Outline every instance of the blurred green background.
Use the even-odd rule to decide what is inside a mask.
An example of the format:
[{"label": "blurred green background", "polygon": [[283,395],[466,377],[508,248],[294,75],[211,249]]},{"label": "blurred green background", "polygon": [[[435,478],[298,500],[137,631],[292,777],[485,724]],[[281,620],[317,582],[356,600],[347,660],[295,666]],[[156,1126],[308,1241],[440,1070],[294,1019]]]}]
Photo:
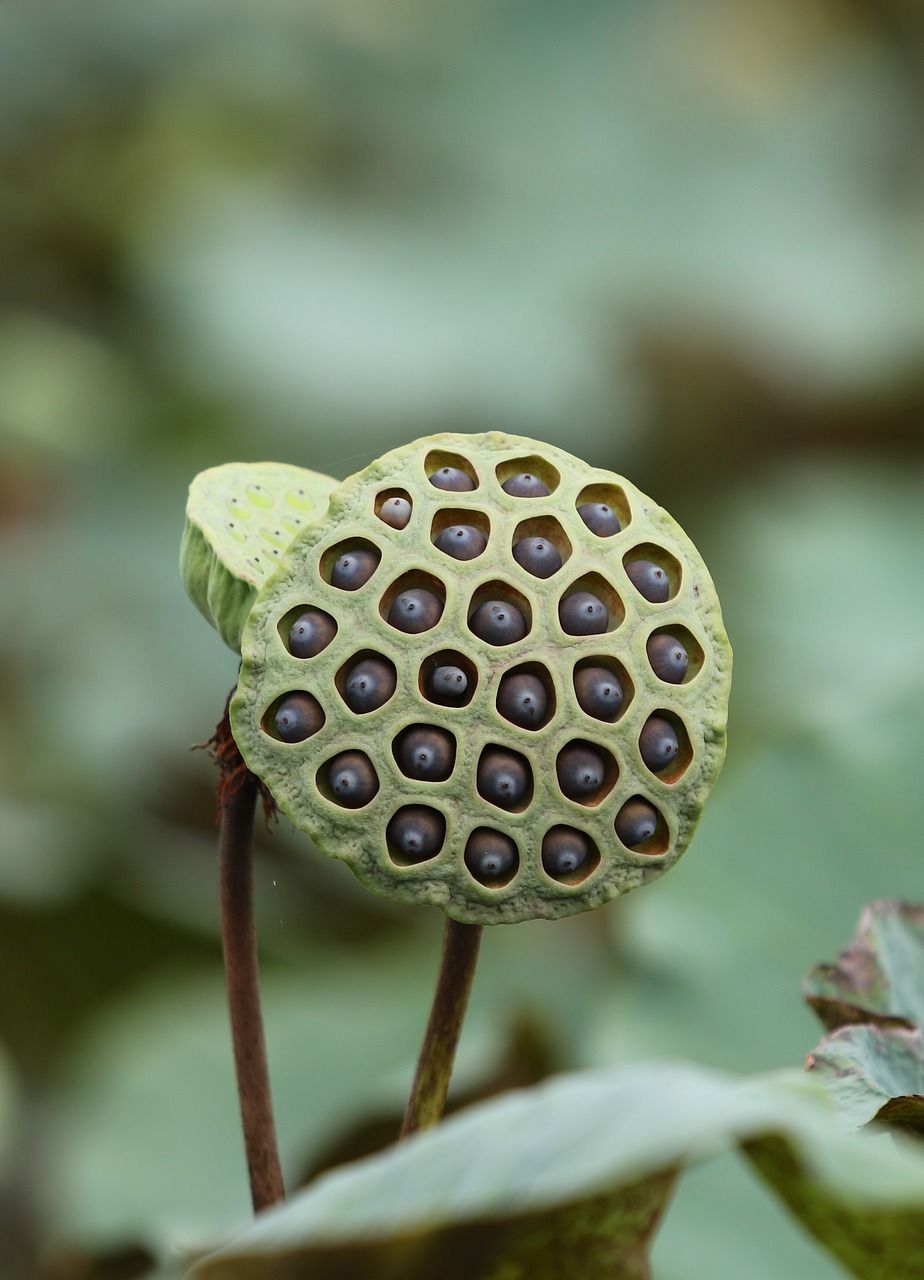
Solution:
[{"label": "blurred green background", "polygon": [[[924,457],[924,16],[910,0],[548,2],[263,0],[47,3],[5,0],[0,16],[0,1276],[140,1276],[155,1244],[211,1241],[248,1212],[218,947],[212,764],[189,744],[208,738],[236,672],[234,659],[184,598],[176,567],[186,488],[197,469],[229,460],[279,459],[344,476],[395,444],[431,430],[507,429],[547,439],[630,476],[681,520],[713,569],[737,657],[728,764],[687,859],[648,891],[579,920],[488,931],[457,1079],[460,1100],[564,1068],[661,1055],[750,1070],[798,1062],[819,1035],[798,997],[802,972],[846,943],[862,903],[881,896],[921,897]],[[259,839],[259,907],[271,1062],[289,1179],[389,1138],[400,1110],[429,1001],[441,920],[375,900],[282,823]],[[684,1183],[655,1248],[657,1277],[829,1280],[842,1275],[730,1159],[697,1170]]]}]

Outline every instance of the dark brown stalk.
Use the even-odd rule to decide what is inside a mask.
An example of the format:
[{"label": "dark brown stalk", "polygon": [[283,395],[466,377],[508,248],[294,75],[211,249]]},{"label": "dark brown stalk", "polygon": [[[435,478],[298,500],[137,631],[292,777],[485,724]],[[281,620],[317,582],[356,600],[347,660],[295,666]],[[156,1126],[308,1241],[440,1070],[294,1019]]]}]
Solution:
[{"label": "dark brown stalk", "polygon": [[253,829],[257,796],[262,798],[265,817],[268,823],[275,811],[271,795],[257,777],[248,770],[233,739],[227,705],[223,718],[209,742],[198,744],[208,750],[219,767],[217,794],[219,817],[219,862],[221,925],[225,972],[240,1111],[253,1207],[256,1213],[285,1199],[274,1119],[262,1016],[253,899]]},{"label": "dark brown stalk", "polygon": [[400,1136],[402,1140],[418,1130],[435,1126],[442,1116],[447,1098],[456,1051],[472,985],[483,927],[447,919],[439,974],[433,1003]]},{"label": "dark brown stalk", "polygon": [[221,801],[219,847],[221,920],[225,970],[240,1109],[253,1206],[256,1213],[285,1198],[274,1119],[261,1007],[252,886],[252,837],[258,787],[256,778],[248,770],[236,790],[226,789]]}]

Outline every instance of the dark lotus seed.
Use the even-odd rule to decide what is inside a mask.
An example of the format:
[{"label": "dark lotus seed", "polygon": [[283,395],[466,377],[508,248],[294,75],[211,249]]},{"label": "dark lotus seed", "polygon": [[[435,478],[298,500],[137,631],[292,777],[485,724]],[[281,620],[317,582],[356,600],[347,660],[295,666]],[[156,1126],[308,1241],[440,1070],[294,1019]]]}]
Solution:
[{"label": "dark lotus seed", "polygon": [[445,819],[437,811],[424,806],[413,805],[400,808],[387,825],[387,839],[403,860],[410,864],[425,861],[436,855],[442,846],[445,834]]},{"label": "dark lotus seed", "polygon": [[315,656],[329,645],[337,632],[337,624],[329,614],[317,609],[309,609],[301,615],[290,628],[288,649],[294,657],[305,659]]},{"label": "dark lotus seed", "polygon": [[379,512],[379,518],[390,527],[397,529],[404,529],[409,522],[412,510],[411,503],[405,498],[396,496],[387,499],[382,503]]},{"label": "dark lotus seed", "polygon": [[481,604],[472,615],[469,621],[470,630],[486,643],[496,646],[505,646],[516,642],[524,638],[528,629],[524,616],[517,607],[505,601],[490,600]]},{"label": "dark lotus seed", "polygon": [[648,840],[654,835],[658,824],[658,813],[650,803],[639,798],[632,798],[624,804],[617,815],[615,822],[616,834],[625,846],[631,848]]},{"label": "dark lotus seed", "polygon": [[380,558],[378,553],[362,546],[350,550],[341,555],[335,562],[331,572],[331,585],[342,590],[353,591],[365,584],[376,570]]},{"label": "dark lotus seed", "polygon": [[312,695],[302,692],[297,692],[289,695],[282,700],[275,713],[275,726],[280,739],[288,743],[301,742],[316,733],[324,724],[324,715],[319,703]]},{"label": "dark lotus seed", "polygon": [[548,496],[550,492],[549,488],[537,477],[529,473],[522,473],[509,478],[503,483],[502,487],[505,492],[512,496],[532,498],[537,497]]},{"label": "dark lotus seed", "polygon": [[645,560],[630,561],[626,566],[626,573],[639,592],[649,601],[655,603],[662,603],[668,599],[670,592],[670,586],[667,573],[661,566]]},{"label": "dark lotus seed", "polygon": [[600,634],[606,631],[608,623],[608,612],[606,607],[595,595],[585,591],[576,591],[563,598],[559,606],[559,617],[562,628],[567,634],[576,635]]},{"label": "dark lotus seed", "polygon": [[541,855],[543,868],[552,878],[561,878],[572,874],[580,869],[589,858],[591,850],[590,840],[584,833],[566,826],[559,826],[551,829],[543,839]]},{"label": "dark lotus seed", "polygon": [[620,681],[612,672],[602,666],[593,666],[580,669],[575,673],[574,682],[577,699],[582,710],[587,714],[599,720],[608,721],[615,719],[623,703],[624,692]]},{"label": "dark lotus seed", "polygon": [[437,548],[458,560],[465,561],[471,560],[482,554],[487,544],[487,540],[481,530],[473,526],[465,525],[455,525],[442,530],[435,540]]},{"label": "dark lotus seed", "polygon": [[559,754],[556,764],[556,770],[560,788],[567,798],[578,801],[591,795],[598,790],[603,783],[606,771],[605,763],[600,754],[590,748],[575,744],[565,747]]},{"label": "dark lotus seed", "polygon": [[391,604],[388,616],[389,624],[406,633],[415,634],[430,630],[439,620],[443,611],[443,602],[432,592],[423,588],[411,588],[400,593]]},{"label": "dark lotus seed", "polygon": [[344,686],[344,699],[351,710],[359,714],[367,713],[377,709],[390,699],[396,689],[396,675],[393,666],[381,658],[370,658],[359,661],[347,674]]},{"label": "dark lotus seed", "polygon": [[455,741],[452,735],[444,730],[429,726],[417,726],[407,731],[401,736],[398,746],[398,756],[400,767],[406,776],[423,781],[442,781],[449,777],[454,764],[455,754]]},{"label": "dark lotus seed", "polygon": [[477,881],[484,883],[506,879],[516,866],[518,858],[516,847],[512,839],[498,832],[487,829],[474,831],[466,847],[464,858],[466,865]]},{"label": "dark lotus seed", "polygon": [[541,537],[520,539],[513,547],[513,556],[521,566],[534,576],[543,579],[550,577],[561,568],[562,558],[556,546],[548,539]]},{"label": "dark lotus seed", "polygon": [[477,767],[477,790],[483,798],[505,809],[513,807],[526,793],[530,783],[530,771],[522,757],[515,753],[499,748],[488,747],[482,754]]},{"label": "dark lotus seed", "polygon": [[645,764],[651,771],[657,773],[663,771],[677,755],[679,747],[677,734],[672,724],[665,718],[653,715],[646,721],[639,738],[640,753]]},{"label": "dark lotus seed", "polygon": [[609,537],[621,531],[621,524],[619,518],[610,506],[604,503],[586,503],[578,506],[578,512],[587,527],[596,535],[602,537]]},{"label": "dark lotus seed", "polygon": [[476,486],[471,477],[465,472],[459,468],[449,466],[445,466],[432,473],[429,478],[432,485],[442,490],[460,492],[474,490]]},{"label": "dark lotus seed", "polygon": [[440,700],[454,700],[464,696],[468,688],[468,677],[461,667],[449,665],[436,667],[429,679],[429,689],[432,696]]},{"label": "dark lotus seed", "polygon": [[328,781],[337,803],[345,807],[353,809],[361,807],[366,804],[375,796],[379,787],[377,775],[369,759],[364,753],[357,751],[346,751],[335,757],[328,766]]},{"label": "dark lotus seed", "polygon": [[688,667],[688,653],[677,637],[663,633],[651,636],[647,643],[647,654],[653,671],[656,676],[667,683],[678,684],[683,683]]},{"label": "dark lotus seed", "polygon": [[538,676],[522,672],[504,675],[500,683],[497,698],[497,706],[502,716],[518,726],[529,728],[538,727],[544,718],[548,702],[547,691]]}]

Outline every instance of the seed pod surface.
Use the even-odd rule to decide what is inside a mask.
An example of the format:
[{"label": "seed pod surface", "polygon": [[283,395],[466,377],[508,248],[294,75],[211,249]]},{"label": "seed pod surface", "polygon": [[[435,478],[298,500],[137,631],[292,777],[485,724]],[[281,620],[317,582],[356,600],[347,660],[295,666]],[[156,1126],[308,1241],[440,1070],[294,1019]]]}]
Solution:
[{"label": "seed pod surface", "polygon": [[[731,657],[713,584],[695,547],[668,514],[621,476],[590,467],[560,449],[518,437],[490,434],[430,436],[383,456],[335,490],[327,517],[301,533],[279,559],[279,570],[260,591],[244,631],[240,682],[230,710],[235,737],[249,767],[267,784],[278,804],[330,856],[343,860],[368,887],[399,901],[436,904],[457,920],[485,923],[559,917],[601,904],[662,874],[685,851],[723,759]],[[269,714],[293,687],[315,697],[325,717],[309,740],[281,743]],[[366,756],[378,786],[355,810],[338,798],[324,765],[351,752]],[[360,661],[396,674],[392,696],[368,713],[350,706],[349,672]],[[328,568],[342,548],[369,546],[379,557],[374,575],[356,592],[336,588]],[[326,646],[306,661],[289,650],[290,628],[309,608],[329,614],[337,628]],[[652,602],[635,585],[626,564],[653,556],[671,566],[671,597]],[[470,560],[453,558],[433,542],[435,530],[463,525],[489,534],[481,554]],[[678,637],[691,654],[689,668],[677,683],[665,680],[657,646],[646,647],[655,633]],[[521,542],[550,536],[563,562],[547,579],[531,571],[540,564]],[[379,518],[381,493],[406,493],[414,516],[400,529]],[[682,730],[679,752],[658,772],[645,762],[639,743],[644,736],[644,756],[657,765],[664,735],[657,718]],[[594,529],[583,506],[601,500],[618,509],[619,520]],[[587,594],[600,602],[589,630],[580,621]],[[499,633],[495,604],[518,624]],[[441,482],[454,485],[451,514]]]}]

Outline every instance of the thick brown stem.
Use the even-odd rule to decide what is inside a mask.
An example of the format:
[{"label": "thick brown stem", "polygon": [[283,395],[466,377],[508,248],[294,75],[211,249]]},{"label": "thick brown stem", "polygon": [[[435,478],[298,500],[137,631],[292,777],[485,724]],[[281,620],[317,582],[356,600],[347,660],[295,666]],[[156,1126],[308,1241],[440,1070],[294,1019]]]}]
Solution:
[{"label": "thick brown stem", "polygon": [[433,1003],[400,1136],[404,1138],[417,1131],[436,1125],[442,1116],[448,1092],[456,1052],[474,975],[483,926],[461,923],[447,918],[439,976]]},{"label": "thick brown stem", "polygon": [[274,1120],[261,1008],[252,887],[252,840],[258,781],[248,770],[235,788],[227,788],[221,797],[219,846],[221,919],[225,970],[240,1109],[253,1206],[256,1213],[282,1200],[285,1196]]}]

